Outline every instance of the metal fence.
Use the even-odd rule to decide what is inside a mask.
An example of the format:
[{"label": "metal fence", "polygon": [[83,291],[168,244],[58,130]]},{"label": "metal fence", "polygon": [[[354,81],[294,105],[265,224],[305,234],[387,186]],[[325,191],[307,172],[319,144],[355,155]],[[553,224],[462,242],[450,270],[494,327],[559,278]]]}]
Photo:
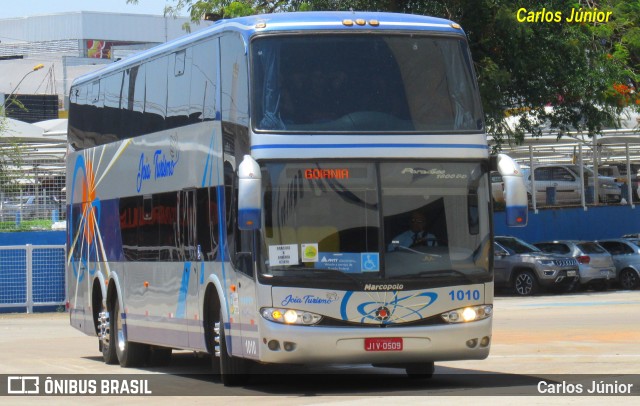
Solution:
[{"label": "metal fence", "polygon": [[35,246],[28,244],[24,246],[8,246],[0,247],[0,309],[12,308],[25,308],[29,313],[33,311],[34,306],[64,306],[67,300],[66,295],[65,260],[66,250],[64,245],[49,245]]},{"label": "metal fence", "polygon": [[[21,157],[16,158],[17,162],[6,162],[13,157],[4,157],[5,161],[4,165],[0,165],[0,231],[52,230],[57,227],[63,229],[66,215],[65,200],[65,193],[64,150],[59,148],[55,151],[47,146],[46,152],[41,146],[34,151],[30,145],[23,145],[19,147]],[[0,144],[0,160],[2,157],[2,144]]]},{"label": "metal fence", "polygon": [[[558,138],[556,133],[536,138],[525,138],[525,145],[501,145],[501,151],[513,157],[521,166],[527,187],[529,203],[531,209],[568,206],[581,206],[586,208],[597,205],[629,205],[633,207],[640,202],[640,137],[637,131],[629,130],[612,130],[592,138],[577,133]],[[502,199],[499,175],[492,174],[493,193],[498,209]]]}]

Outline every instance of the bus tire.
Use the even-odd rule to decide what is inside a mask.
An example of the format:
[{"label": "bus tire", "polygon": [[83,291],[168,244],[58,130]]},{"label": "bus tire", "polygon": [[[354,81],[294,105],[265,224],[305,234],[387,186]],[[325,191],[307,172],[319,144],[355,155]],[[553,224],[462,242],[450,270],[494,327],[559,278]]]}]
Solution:
[{"label": "bus tire", "polygon": [[220,370],[220,375],[222,383],[226,386],[236,386],[244,382],[247,369],[246,360],[235,357],[229,355],[227,348],[227,340],[224,325],[222,310],[220,310],[219,323]]},{"label": "bus tire", "polygon": [[423,363],[411,364],[407,365],[405,369],[407,376],[412,379],[428,379],[432,378],[435,370],[434,362]]},{"label": "bus tire", "polygon": [[210,286],[206,289],[203,312],[203,321],[205,328],[205,332],[204,333],[207,350],[211,355],[211,361],[212,371],[214,375],[220,375],[220,363],[219,354],[220,350],[219,343],[219,326],[220,324],[218,319],[220,314],[219,307],[219,301],[215,292],[215,287]]},{"label": "bus tire", "polygon": [[[111,313],[109,318],[108,327],[108,331],[105,332],[105,337],[99,339],[99,349],[101,350],[104,362],[111,365],[119,363],[116,352],[114,320],[113,313]],[[102,305],[102,310],[105,311],[106,307]]]},{"label": "bus tire", "polygon": [[137,367],[143,365],[147,358],[150,346],[142,344],[129,342],[126,337],[122,316],[117,298],[115,298],[113,305],[113,310],[111,318],[113,329],[114,340],[113,341],[118,360],[121,367]]}]

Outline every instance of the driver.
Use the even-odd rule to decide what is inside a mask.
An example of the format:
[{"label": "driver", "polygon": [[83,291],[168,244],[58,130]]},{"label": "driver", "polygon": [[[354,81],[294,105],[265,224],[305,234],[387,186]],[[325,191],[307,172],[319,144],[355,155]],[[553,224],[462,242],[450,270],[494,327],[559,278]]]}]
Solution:
[{"label": "driver", "polygon": [[411,215],[409,229],[393,238],[388,247],[388,251],[394,251],[401,247],[408,248],[412,248],[420,246],[437,246],[438,244],[434,235],[425,230],[426,218],[422,212],[418,211],[411,212]]}]

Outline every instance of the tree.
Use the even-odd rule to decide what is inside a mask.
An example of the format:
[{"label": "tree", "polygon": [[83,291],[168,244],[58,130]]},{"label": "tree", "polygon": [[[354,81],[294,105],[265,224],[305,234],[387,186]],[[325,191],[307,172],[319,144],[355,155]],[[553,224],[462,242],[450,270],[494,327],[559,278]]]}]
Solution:
[{"label": "tree", "polygon": [[9,192],[14,192],[19,186],[17,180],[23,174],[20,170],[22,163],[21,144],[10,138],[2,136],[8,132],[8,125],[7,120],[4,114],[4,105],[0,109],[0,198],[4,198],[3,194]]},{"label": "tree", "polygon": [[[509,142],[521,143],[525,134],[540,135],[544,125],[550,125],[560,136],[569,131],[583,131],[591,136],[600,132],[603,128],[615,126],[621,111],[626,108],[640,110],[640,97],[637,91],[639,77],[637,69],[640,64],[640,0],[355,0],[337,0],[279,1],[245,0],[231,2],[227,0],[177,0],[175,6],[166,8],[165,13],[174,14],[185,8],[189,11],[193,21],[199,21],[205,13],[221,13],[227,17],[260,13],[313,10],[351,10],[390,11],[443,17],[460,23],[467,34],[477,74],[488,130],[498,143]],[[611,12],[610,21],[599,23],[570,23],[565,20],[573,10]],[[561,14],[562,18],[559,22],[530,22],[518,20],[520,8],[527,12],[548,11]],[[526,112],[515,127],[506,126],[507,114]],[[138,0],[127,0],[132,4]]]}]

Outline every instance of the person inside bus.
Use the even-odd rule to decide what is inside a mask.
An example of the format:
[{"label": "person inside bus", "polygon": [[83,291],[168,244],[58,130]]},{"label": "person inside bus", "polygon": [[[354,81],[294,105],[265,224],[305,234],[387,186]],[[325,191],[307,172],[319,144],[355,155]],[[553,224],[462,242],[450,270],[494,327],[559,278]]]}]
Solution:
[{"label": "person inside bus", "polygon": [[388,251],[395,251],[399,249],[399,247],[410,248],[429,246],[430,247],[439,245],[438,244],[436,237],[431,233],[426,230],[426,217],[421,211],[415,211],[411,213],[409,229],[394,237],[388,247]]}]

